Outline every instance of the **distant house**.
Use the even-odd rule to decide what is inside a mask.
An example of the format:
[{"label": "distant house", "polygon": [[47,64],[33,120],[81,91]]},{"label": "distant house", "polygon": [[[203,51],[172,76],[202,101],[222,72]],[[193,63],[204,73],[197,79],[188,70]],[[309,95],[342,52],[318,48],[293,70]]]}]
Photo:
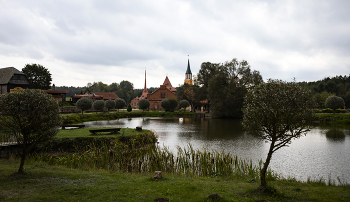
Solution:
[{"label": "distant house", "polygon": [[177,95],[175,94],[176,90],[171,84],[169,78],[166,76],[165,80],[162,86],[161,84],[159,88],[152,93],[147,95],[147,99],[149,100],[150,104],[149,109],[152,110],[156,111],[162,109],[162,108],[160,105],[161,101],[165,99],[177,99]]},{"label": "distant house", "polygon": [[85,94],[81,94],[75,95],[71,97],[73,102],[74,103],[75,103],[81,98],[90,98],[94,100],[92,101],[99,100],[104,100],[104,101],[108,100],[113,99],[113,100],[119,98],[114,92],[86,92]]},{"label": "distant house", "polygon": [[10,92],[12,88],[13,89],[18,88],[26,89],[30,87],[30,83],[28,79],[25,74],[13,67],[7,67],[5,68],[1,68],[0,71],[0,94],[4,94]]},{"label": "distant house", "polygon": [[52,95],[56,100],[60,102],[61,101],[65,101],[66,99],[66,94],[68,94],[68,91],[60,90],[55,90],[53,85],[53,89],[47,90],[42,90],[45,92]]}]

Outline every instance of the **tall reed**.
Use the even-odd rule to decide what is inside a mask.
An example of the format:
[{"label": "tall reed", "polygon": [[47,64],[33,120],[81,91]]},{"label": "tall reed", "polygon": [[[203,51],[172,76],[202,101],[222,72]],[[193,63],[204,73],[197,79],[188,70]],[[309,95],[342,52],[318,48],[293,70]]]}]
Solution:
[{"label": "tall reed", "polygon": [[[47,155],[40,158],[54,165],[64,165],[71,168],[88,169],[106,169],[112,171],[118,171],[136,173],[152,173],[158,170],[168,173],[181,175],[204,176],[216,177],[214,176],[237,176],[248,177],[258,179],[260,174],[261,161],[259,166],[254,165],[251,160],[249,161],[243,160],[229,153],[225,153],[224,151],[218,152],[214,150],[208,151],[205,147],[201,150],[197,149],[193,149],[192,145],[188,143],[187,147],[177,147],[177,151],[176,155],[170,151],[167,147],[161,147],[151,144],[140,146],[136,146],[132,140],[129,145],[116,140],[112,145],[105,145],[101,147],[96,147],[92,145],[85,152],[70,154],[62,154],[58,156]],[[268,174],[272,179],[277,177],[270,169]]]}]

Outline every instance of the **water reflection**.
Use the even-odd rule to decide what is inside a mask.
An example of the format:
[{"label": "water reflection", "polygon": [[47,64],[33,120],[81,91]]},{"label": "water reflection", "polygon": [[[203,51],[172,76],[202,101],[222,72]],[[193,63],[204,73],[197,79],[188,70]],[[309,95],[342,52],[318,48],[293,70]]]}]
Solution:
[{"label": "water reflection", "polygon": [[328,139],[334,141],[345,141],[345,134],[343,130],[337,128],[333,128],[329,130],[326,133],[327,140]]},{"label": "water reflection", "polygon": [[[123,127],[134,128],[141,125],[145,129],[153,130],[159,137],[159,144],[167,147],[171,150],[176,152],[176,146],[184,147],[190,142],[194,149],[200,149],[206,148],[212,150],[229,152],[243,159],[250,159],[257,164],[260,159],[265,160],[268,151],[269,143],[262,142],[259,138],[245,134],[239,120],[230,120],[195,118],[150,118],[119,119],[118,120],[86,122],[86,127]],[[350,183],[350,132],[349,128],[335,128],[325,125],[315,125],[307,135],[295,140],[287,147],[282,148],[274,153],[270,165],[272,169],[284,176],[292,176],[299,180],[306,181],[308,176],[312,177],[319,176],[327,180],[330,173],[334,178],[338,176]]]}]

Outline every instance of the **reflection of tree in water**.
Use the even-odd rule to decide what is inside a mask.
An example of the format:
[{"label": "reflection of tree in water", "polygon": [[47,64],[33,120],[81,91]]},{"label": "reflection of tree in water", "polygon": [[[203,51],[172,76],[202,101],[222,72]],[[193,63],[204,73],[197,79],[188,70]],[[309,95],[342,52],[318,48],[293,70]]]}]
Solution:
[{"label": "reflection of tree in water", "polygon": [[344,141],[345,139],[345,135],[344,131],[336,128],[333,128],[329,130],[326,133],[326,138],[331,139],[329,140],[340,141]]}]

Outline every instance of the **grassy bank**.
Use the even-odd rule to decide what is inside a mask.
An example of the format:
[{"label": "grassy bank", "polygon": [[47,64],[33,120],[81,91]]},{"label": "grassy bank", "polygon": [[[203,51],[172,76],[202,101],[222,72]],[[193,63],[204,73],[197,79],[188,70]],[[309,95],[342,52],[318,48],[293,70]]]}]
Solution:
[{"label": "grassy bank", "polygon": [[313,115],[313,120],[316,122],[324,123],[328,123],[336,125],[350,125],[350,113],[339,114],[325,113],[318,113]]},{"label": "grassy bank", "polygon": [[254,201],[258,200],[275,201],[350,201],[350,187],[342,187],[326,186],[322,184],[314,183],[302,183],[294,181],[278,180],[270,182],[271,188],[271,194],[263,194],[258,191],[259,183],[258,181],[240,177],[192,177],[181,175],[174,175],[163,173],[164,180],[155,180],[151,178],[152,174],[133,174],[117,172],[108,172],[102,169],[81,170],[68,168],[60,166],[52,166],[42,162],[27,161],[25,167],[26,175],[20,176],[13,174],[18,169],[19,161],[11,159],[9,160],[0,160],[0,201],[120,201],[153,201],[158,198],[167,198],[171,201],[206,201],[207,197],[212,194],[217,194],[224,199],[220,201]]},{"label": "grassy bank", "polygon": [[79,114],[62,114],[64,124],[71,124],[80,123],[88,121],[107,120],[112,120],[122,118],[144,117],[184,117],[195,116],[195,112],[182,111],[170,112],[158,111],[152,112],[154,111],[134,111],[130,112],[124,111],[117,112],[113,111],[114,112],[106,113],[99,112],[97,113],[93,112],[89,113]]}]

